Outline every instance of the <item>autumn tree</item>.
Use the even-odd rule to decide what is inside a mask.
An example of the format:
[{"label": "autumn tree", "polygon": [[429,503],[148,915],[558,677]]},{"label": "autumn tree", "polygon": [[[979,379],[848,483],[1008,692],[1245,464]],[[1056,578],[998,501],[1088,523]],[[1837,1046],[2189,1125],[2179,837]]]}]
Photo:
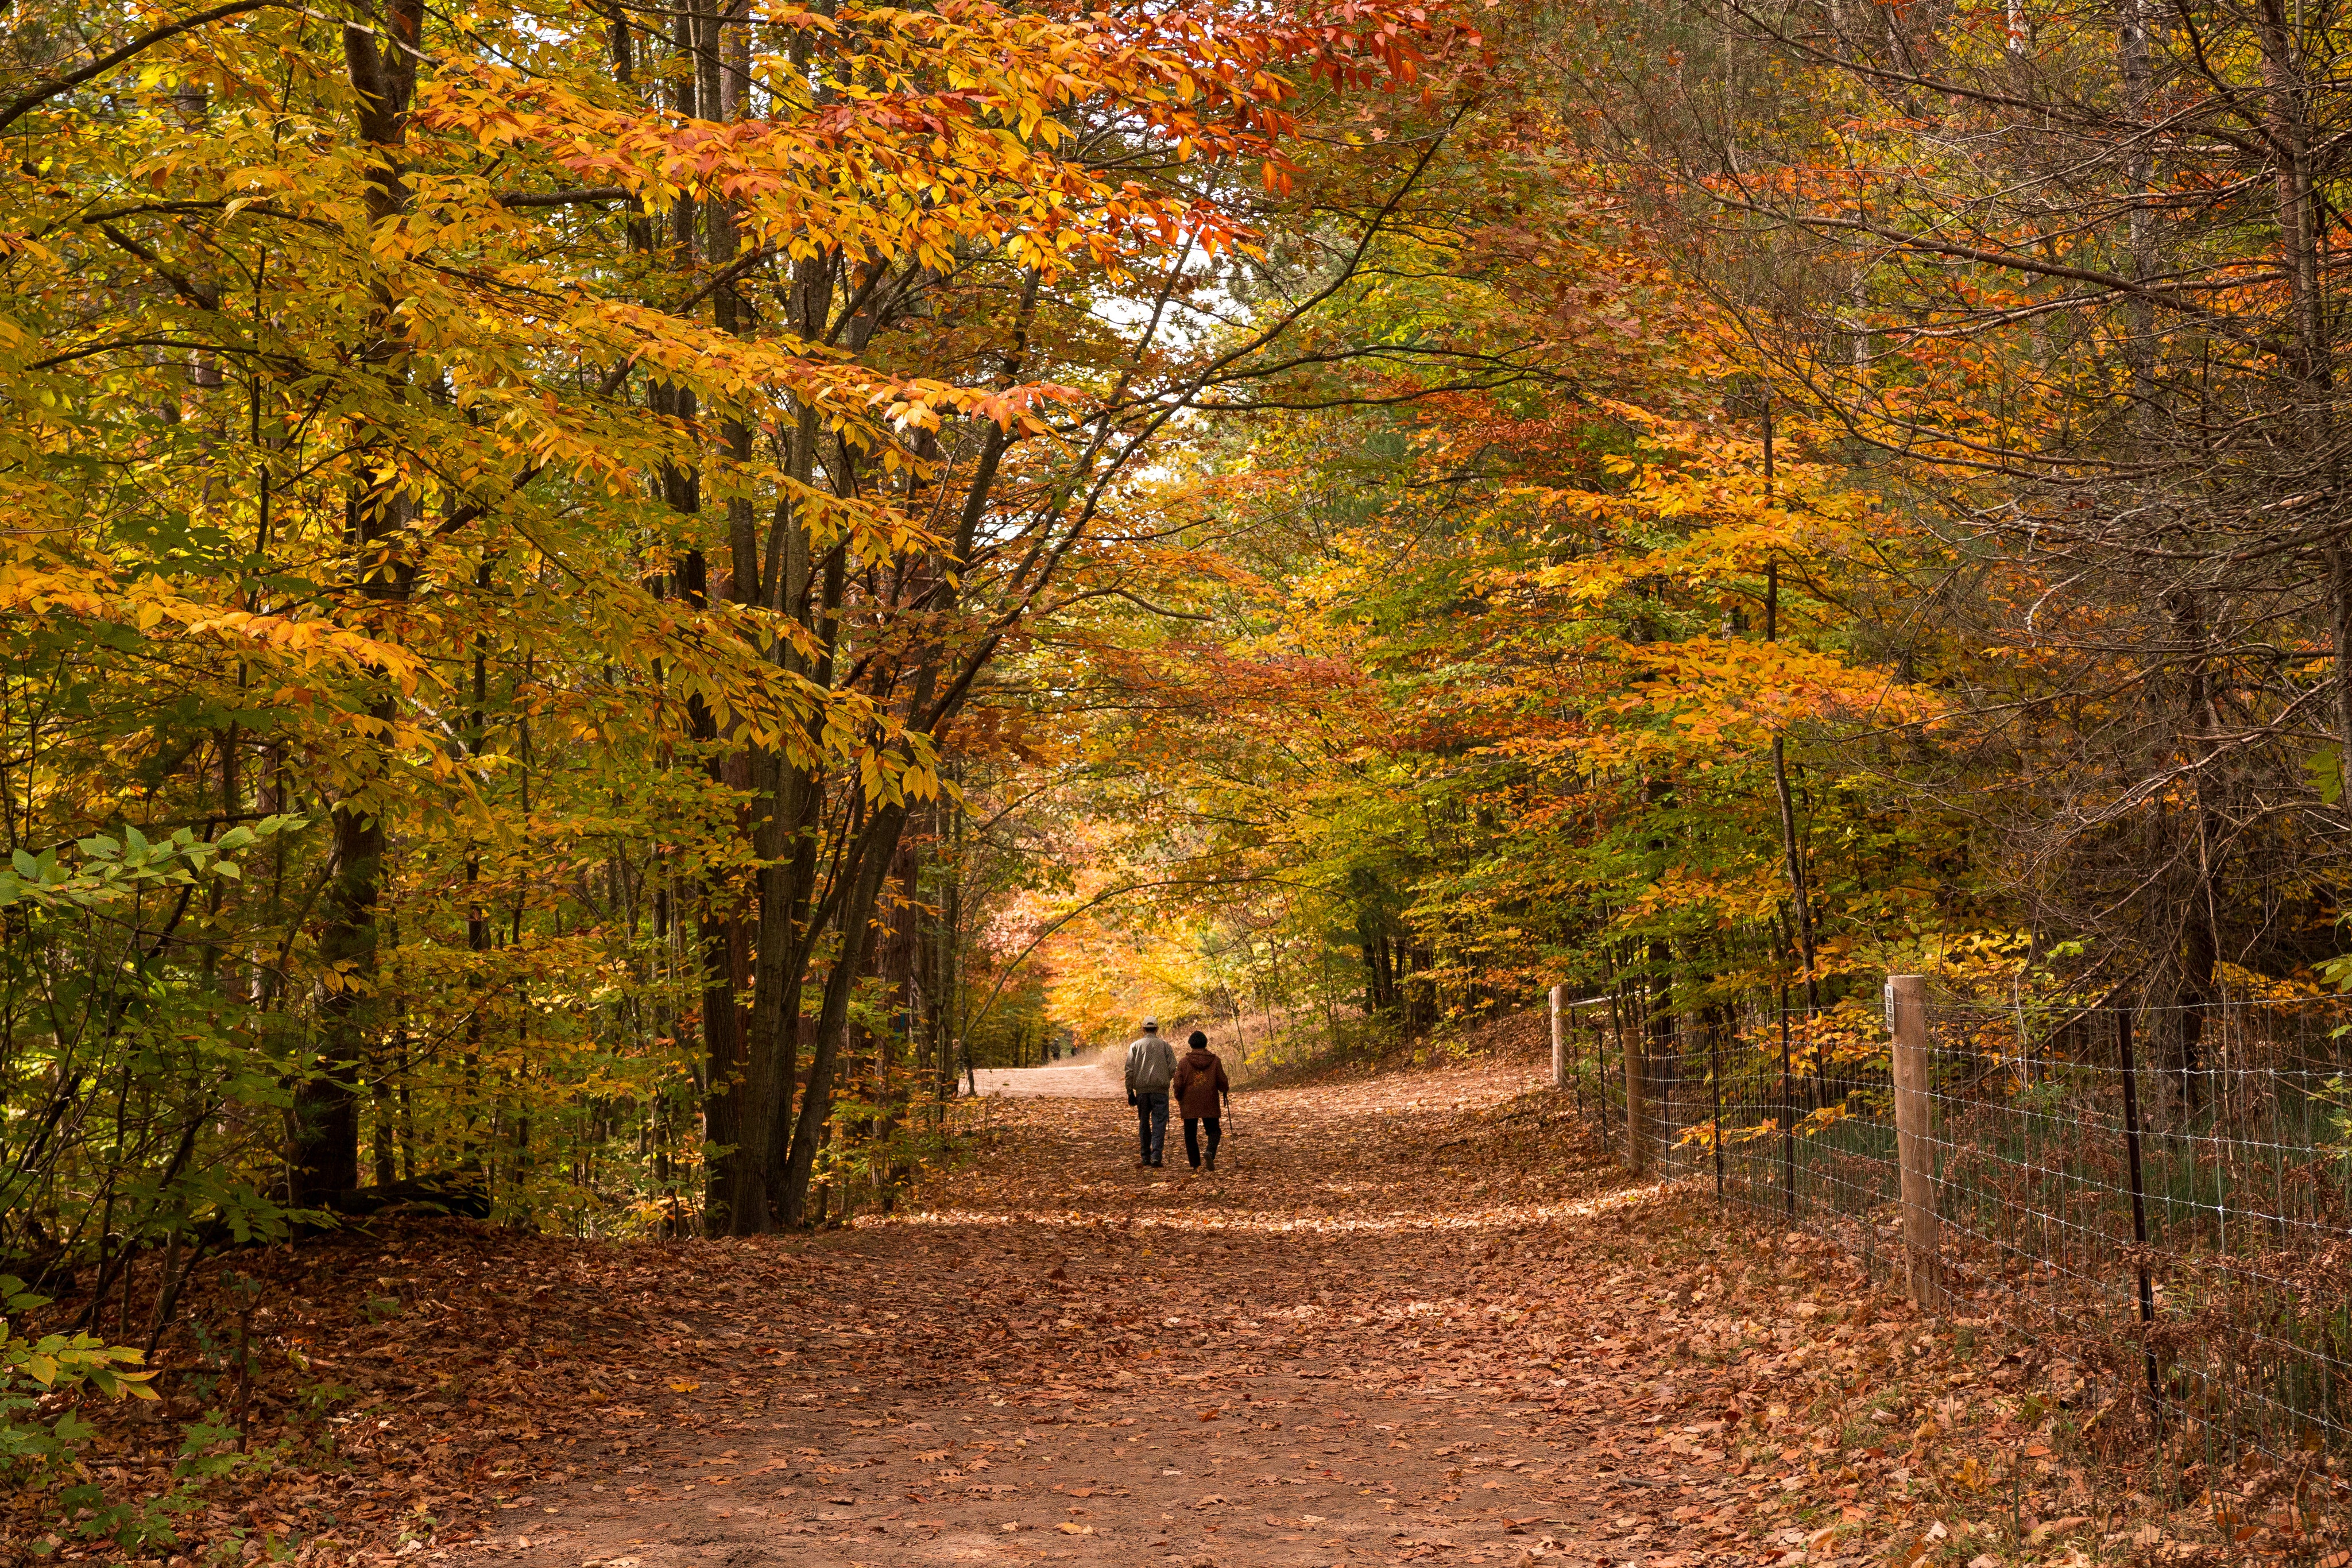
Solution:
[{"label": "autumn tree", "polygon": [[1762,350],[1779,404],[1835,421],[1844,460],[1939,538],[1900,657],[1968,717],[1925,749],[1864,762],[1916,801],[1966,813],[1990,876],[2041,945],[2095,936],[2122,974],[2147,964],[2156,993],[2190,1004],[2174,1047],[2184,1070],[2196,1064],[2198,1006],[2216,997],[2225,962],[2288,974],[2332,953],[2338,758],[2347,732],[2347,644],[2330,274],[2325,261],[2343,20],[2328,8],[2142,4],[2088,8],[2007,5],[1894,14],[1848,6],[1715,7],[1674,32],[1702,92],[1583,72],[1590,97],[1643,107],[1618,119],[1611,144],[1645,166],[1704,282]]},{"label": "autumn tree", "polygon": [[[1093,725],[1097,821],[1118,825],[1126,879],[1181,878],[1193,917],[1258,955],[1271,988],[1324,1028],[1345,1007],[1405,1032],[1519,999],[1563,972],[1593,988],[1627,983],[1664,1019],[1687,1001],[1829,975],[1927,885],[1936,818],[1899,825],[1896,796],[1822,789],[1814,737],[1916,722],[1933,710],[1887,662],[1896,597],[1934,546],[1851,488],[1833,431],[1784,415],[1775,454],[1740,413],[1759,366],[1727,316],[1676,277],[1673,230],[1546,105],[1561,78],[1538,68],[1434,115],[1387,117],[1368,128],[1372,144],[1435,150],[1423,198],[1407,202],[1346,291],[1345,322],[1377,352],[1334,350],[1222,407],[1226,421],[1193,442],[1187,471],[1160,488],[1171,529],[1127,580],[1139,604],[1097,626],[1066,702],[1117,707]],[[1532,22],[1500,52],[1521,57],[1557,38]],[[1835,862],[1816,849],[1861,834],[1873,855]],[[1964,896],[1944,902],[1957,922],[1983,913]]]},{"label": "autumn tree", "polygon": [[[1259,375],[1330,295],[1311,291],[1213,347],[1171,336],[1184,303],[1262,238],[1309,88],[1328,107],[1409,81],[1423,58],[1475,57],[1475,37],[1409,8],[709,7],[682,12],[528,6],[446,17],[394,0],[333,18],[263,1],[177,13],[20,14],[1,127],[25,175],[4,236],[11,300],[0,328],[10,516],[7,829],[26,890],[167,840],[204,874],[131,880],[131,895],[11,927],[7,1094],[26,1113],[9,1246],[100,1258],[100,1279],[178,1238],[428,1194],[519,1217],[598,1207],[600,1171],[623,1174],[638,1224],[753,1229],[807,1218],[844,1055],[877,1036],[863,999],[929,905],[908,845],[952,840],[955,726],[992,663],[1095,594],[1089,563],[1124,549],[1129,476],[1206,391]],[[130,1073],[110,1132],[72,1111],[97,1078]],[[131,1217],[100,1240],[81,1227],[128,1193]]]}]

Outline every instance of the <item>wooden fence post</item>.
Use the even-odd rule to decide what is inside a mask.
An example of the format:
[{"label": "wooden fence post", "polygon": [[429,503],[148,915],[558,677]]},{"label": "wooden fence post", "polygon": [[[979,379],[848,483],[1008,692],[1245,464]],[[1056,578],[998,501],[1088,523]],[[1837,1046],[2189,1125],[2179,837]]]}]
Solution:
[{"label": "wooden fence post", "polygon": [[1631,1030],[1619,1029],[1622,1049],[1626,1113],[1625,1125],[1627,1163],[1633,1174],[1639,1176],[1644,1171],[1646,1135],[1646,1082],[1644,1045],[1647,1032],[1646,1019]]},{"label": "wooden fence post", "polygon": [[1934,1195],[1935,1179],[1932,1127],[1932,1041],[1927,1010],[1924,977],[1916,976],[1890,976],[1886,983],[1886,998],[1893,1042],[1892,1054],[1899,1175],[1908,1296],[1924,1312],[1941,1312],[1948,1304],[1940,1267],[1940,1223]]},{"label": "wooden fence post", "polygon": [[1549,1012],[1551,1052],[1551,1076],[1555,1090],[1565,1090],[1569,1085],[1569,1071],[1565,1035],[1565,1020],[1563,1013],[1564,985],[1554,985],[1549,991]]}]

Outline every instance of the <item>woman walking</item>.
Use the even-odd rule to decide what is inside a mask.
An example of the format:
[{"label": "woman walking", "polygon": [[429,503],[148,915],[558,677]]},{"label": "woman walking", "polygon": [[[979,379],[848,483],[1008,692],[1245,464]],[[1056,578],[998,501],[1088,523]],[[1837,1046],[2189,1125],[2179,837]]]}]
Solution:
[{"label": "woman walking", "polygon": [[1188,1038],[1189,1051],[1178,1063],[1171,1084],[1181,1108],[1185,1150],[1192,1169],[1200,1169],[1204,1160],[1199,1134],[1202,1122],[1206,1126],[1206,1167],[1213,1172],[1221,1136],[1221,1113],[1230,1100],[1230,1083],[1221,1059],[1208,1049],[1208,1036],[1196,1030]]}]

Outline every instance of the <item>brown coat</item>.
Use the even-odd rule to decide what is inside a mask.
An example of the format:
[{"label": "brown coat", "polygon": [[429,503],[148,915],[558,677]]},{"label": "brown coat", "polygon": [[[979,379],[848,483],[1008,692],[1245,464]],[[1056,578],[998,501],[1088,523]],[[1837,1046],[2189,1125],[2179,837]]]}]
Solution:
[{"label": "brown coat", "polygon": [[1188,1118],[1217,1118],[1220,1114],[1220,1099],[1230,1094],[1230,1083],[1221,1059],[1205,1049],[1194,1048],[1178,1061],[1171,1087],[1181,1105],[1180,1115]]}]

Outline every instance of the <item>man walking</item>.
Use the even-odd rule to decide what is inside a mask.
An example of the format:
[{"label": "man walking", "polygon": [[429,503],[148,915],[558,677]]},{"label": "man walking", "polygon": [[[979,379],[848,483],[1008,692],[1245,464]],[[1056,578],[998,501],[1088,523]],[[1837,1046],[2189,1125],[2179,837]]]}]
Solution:
[{"label": "man walking", "polygon": [[1208,1036],[1197,1030],[1188,1037],[1189,1051],[1175,1068],[1171,1084],[1181,1112],[1185,1149],[1192,1167],[1198,1171],[1204,1162],[1199,1134],[1202,1123],[1206,1123],[1206,1168],[1213,1173],[1221,1137],[1221,1111],[1229,1104],[1230,1084],[1221,1059],[1208,1050]]},{"label": "man walking", "polygon": [[1129,1046],[1125,1065],[1125,1080],[1129,1103],[1138,1110],[1141,1167],[1160,1167],[1170,1107],[1169,1090],[1175,1069],[1175,1051],[1160,1034],[1157,1019],[1148,1018],[1142,1021],[1142,1034]]}]

